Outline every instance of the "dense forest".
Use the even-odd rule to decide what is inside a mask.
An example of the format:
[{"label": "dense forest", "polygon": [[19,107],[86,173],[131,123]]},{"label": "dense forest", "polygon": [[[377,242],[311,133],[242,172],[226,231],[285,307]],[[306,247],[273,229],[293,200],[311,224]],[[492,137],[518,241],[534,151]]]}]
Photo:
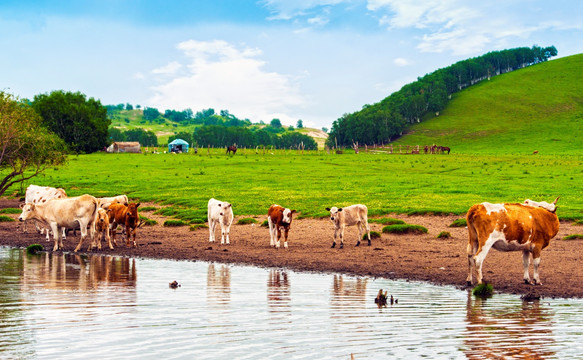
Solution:
[{"label": "dense forest", "polygon": [[438,115],[439,111],[445,108],[452,94],[481,81],[497,75],[546,61],[551,57],[557,55],[557,49],[553,46],[542,48],[536,45],[531,48],[523,47],[506,50],[490,52],[482,56],[461,61],[447,67],[426,75],[414,82],[406,85],[378,103],[371,105],[364,105],[361,110],[350,114],[345,114],[333,123],[326,145],[330,147],[339,146],[350,146],[357,141],[361,145],[385,144],[389,142],[402,134],[403,130],[410,124],[421,121],[425,114],[432,113]]}]

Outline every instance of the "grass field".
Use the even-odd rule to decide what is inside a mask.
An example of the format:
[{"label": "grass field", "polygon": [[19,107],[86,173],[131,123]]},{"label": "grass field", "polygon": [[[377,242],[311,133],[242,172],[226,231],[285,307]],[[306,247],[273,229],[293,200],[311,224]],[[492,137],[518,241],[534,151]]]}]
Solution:
[{"label": "grass field", "polygon": [[232,156],[224,155],[224,149],[212,149],[209,155],[205,149],[197,154],[98,154],[71,156],[67,166],[48,170],[30,183],[64,188],[70,197],[87,193],[97,196],[107,196],[125,193],[132,199],[155,202],[161,205],[171,205],[178,211],[175,217],[185,220],[199,221],[205,218],[208,199],[212,197],[233,203],[235,215],[264,215],[272,202],[301,211],[300,216],[318,217],[327,215],[326,207],[362,203],[368,206],[370,216],[398,213],[418,214],[429,213],[452,213],[463,215],[472,204],[482,202],[520,202],[527,198],[551,202],[556,196],[560,196],[558,214],[562,219],[583,219],[583,199],[580,195],[583,175],[583,157],[576,155],[547,156],[535,155],[480,155],[462,154],[440,155],[413,155],[360,153],[328,154],[324,151],[299,154],[295,151],[260,154],[250,151]]}]

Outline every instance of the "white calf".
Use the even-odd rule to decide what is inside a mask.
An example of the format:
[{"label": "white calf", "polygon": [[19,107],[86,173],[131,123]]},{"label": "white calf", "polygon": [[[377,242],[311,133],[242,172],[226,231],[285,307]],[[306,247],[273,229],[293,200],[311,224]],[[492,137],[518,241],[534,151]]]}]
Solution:
[{"label": "white calf", "polygon": [[[26,190],[25,197],[25,204],[33,203],[34,204],[42,204],[47,202],[48,200],[55,199],[67,198],[67,195],[64,189],[60,188],[46,187],[45,186],[29,185]],[[39,226],[38,222],[33,221],[38,232],[44,235],[45,228]],[[47,227],[46,232],[46,241],[50,241],[50,231]],[[26,224],[26,220],[23,225],[23,232],[27,232]],[[63,231],[63,237],[66,233],[65,229]]]},{"label": "white calf", "polygon": [[343,248],[344,231],[346,226],[350,226],[357,225],[359,232],[358,243],[357,241],[356,246],[360,246],[360,241],[364,233],[367,232],[368,238],[368,245],[371,246],[370,229],[368,222],[367,215],[368,211],[366,206],[361,204],[353,205],[343,208],[331,207],[333,208],[326,208],[331,214],[331,219],[334,223],[335,227],[334,238],[332,248],[336,247],[336,240],[339,230],[340,232],[340,248]]},{"label": "white calf", "polygon": [[233,221],[233,216],[232,205],[227,202],[222,202],[213,198],[211,198],[208,203],[208,219],[210,235],[209,239],[210,243],[215,241],[215,233],[216,225],[220,223],[221,229],[221,244],[225,244],[225,237],[226,239],[226,244],[230,244],[229,236],[230,230],[231,225]]}]

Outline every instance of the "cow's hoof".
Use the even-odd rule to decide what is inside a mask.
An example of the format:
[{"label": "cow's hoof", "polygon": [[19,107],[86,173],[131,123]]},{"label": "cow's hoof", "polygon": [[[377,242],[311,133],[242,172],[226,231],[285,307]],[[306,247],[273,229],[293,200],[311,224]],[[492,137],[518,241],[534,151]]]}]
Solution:
[{"label": "cow's hoof", "polygon": [[360,245],[360,241],[358,241],[355,246],[359,247],[358,246]]},{"label": "cow's hoof", "polygon": [[472,282],[470,281],[466,281],[466,285],[467,287],[471,287],[472,286]]},{"label": "cow's hoof", "polygon": [[532,284],[530,280],[528,279],[523,279],[524,283],[528,285],[531,285]]},{"label": "cow's hoof", "polygon": [[336,244],[334,241],[331,247],[331,248],[335,248]]},{"label": "cow's hoof", "polygon": [[339,247],[339,249],[343,249],[343,243],[341,243]]},{"label": "cow's hoof", "polygon": [[368,240],[368,246],[371,246],[371,240]]}]

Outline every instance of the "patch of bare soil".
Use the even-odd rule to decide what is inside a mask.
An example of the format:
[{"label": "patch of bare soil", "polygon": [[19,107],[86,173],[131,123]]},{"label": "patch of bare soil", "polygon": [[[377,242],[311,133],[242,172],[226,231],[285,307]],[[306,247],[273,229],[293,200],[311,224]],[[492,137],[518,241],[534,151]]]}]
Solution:
[{"label": "patch of bare soil", "polygon": [[[141,227],[137,233],[138,248],[127,248],[123,245],[111,250],[92,251],[87,253],[111,254],[121,256],[186,260],[198,260],[292,269],[300,271],[345,273],[353,275],[424,281],[439,285],[451,285],[461,289],[465,287],[468,265],[466,252],[467,229],[447,227],[460,216],[419,216],[391,215],[408,223],[425,226],[430,233],[421,235],[402,235],[382,234],[381,239],[372,239],[372,246],[367,246],[365,241],[355,248],[358,233],[356,227],[346,228],[344,249],[332,248],[333,224],[329,219],[294,219],[290,229],[289,249],[274,249],[269,246],[270,239],[268,228],[260,226],[267,216],[257,216],[258,224],[248,225],[235,225],[237,217],[231,229],[231,245],[220,245],[220,230],[217,234],[218,242],[209,243],[209,229],[202,228],[191,232],[188,227],[162,227],[165,218],[154,215],[148,211],[141,214],[158,221],[158,225]],[[523,284],[522,252],[501,253],[495,250],[490,251],[483,265],[484,279],[493,285],[497,292],[525,295],[535,293],[544,297],[583,298],[583,287],[578,285],[583,273],[583,268],[578,264],[583,252],[580,240],[562,240],[566,235],[581,232],[581,228],[563,221],[558,235],[542,253],[540,275],[543,285],[537,286]],[[36,232],[33,226],[28,227],[29,233],[23,233],[19,222],[0,222],[0,245],[22,247],[35,243],[39,243],[52,250],[52,243],[46,243],[44,237]],[[79,239],[71,236],[63,243],[67,251],[73,251]],[[0,208],[19,207],[16,200],[0,199]],[[452,238],[438,240],[437,235],[443,231],[451,232]],[[381,232],[382,225],[370,224],[371,230]],[[86,242],[81,249],[86,250],[89,244]],[[7,215],[17,219],[19,215]]]}]

